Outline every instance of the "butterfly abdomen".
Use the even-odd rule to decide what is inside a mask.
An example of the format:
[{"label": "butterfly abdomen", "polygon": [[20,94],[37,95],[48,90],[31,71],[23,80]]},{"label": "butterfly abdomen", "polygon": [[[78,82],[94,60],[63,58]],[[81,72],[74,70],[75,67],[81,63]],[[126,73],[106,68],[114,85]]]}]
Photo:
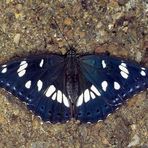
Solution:
[{"label": "butterfly abdomen", "polygon": [[71,56],[72,57],[70,57],[66,60],[68,61],[67,63],[65,73],[66,73],[65,77],[66,79],[65,83],[66,81],[66,86],[67,94],[72,103],[76,102],[76,98],[77,100],[79,90],[78,85],[79,85],[78,82],[79,84],[78,78],[79,80],[78,67],[77,62],[74,61],[78,60],[76,58]]}]

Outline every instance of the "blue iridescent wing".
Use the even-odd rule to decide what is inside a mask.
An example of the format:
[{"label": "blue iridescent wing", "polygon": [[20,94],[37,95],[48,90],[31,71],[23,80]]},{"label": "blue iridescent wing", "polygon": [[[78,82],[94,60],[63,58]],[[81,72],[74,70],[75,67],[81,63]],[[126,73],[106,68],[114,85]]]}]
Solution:
[{"label": "blue iridescent wing", "polygon": [[[114,111],[127,99],[137,93],[147,88],[148,88],[148,69],[140,66],[140,65],[131,61],[130,61],[115,57],[106,55],[107,54],[103,54],[99,55],[88,55],[80,57],[80,68],[81,78],[80,76],[81,81],[80,84],[82,92],[80,96],[78,97],[76,105],[76,111],[75,117],[76,119],[81,121],[82,122],[97,122],[97,121],[105,119],[108,115]],[[82,86],[86,86],[84,87],[82,89]]]},{"label": "blue iridescent wing", "polygon": [[43,56],[29,57],[24,59],[20,59],[16,61],[12,61],[0,66],[0,87],[4,88],[20,99],[27,104],[27,107],[35,113],[35,115],[39,116],[41,117],[43,121],[48,121],[53,123],[60,122],[65,122],[70,119],[70,104],[67,97],[65,96],[64,75],[64,58],[61,56],[52,54],[47,56]]}]

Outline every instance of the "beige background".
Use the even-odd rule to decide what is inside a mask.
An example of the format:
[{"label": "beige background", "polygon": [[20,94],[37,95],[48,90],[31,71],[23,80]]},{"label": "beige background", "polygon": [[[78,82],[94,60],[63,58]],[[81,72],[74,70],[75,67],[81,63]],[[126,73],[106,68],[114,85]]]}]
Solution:
[{"label": "beige background", "polygon": [[[13,0],[1,1],[0,2],[0,64],[13,58],[20,57],[32,54],[38,54],[50,52],[58,52],[64,54],[68,44],[64,39],[61,33],[67,38],[68,42],[76,47],[78,52],[101,52],[108,51],[112,54],[135,60],[148,67],[148,55],[147,24],[148,20],[146,16],[147,7],[145,1],[141,0],[102,0],[98,1],[84,0],[57,0],[48,2],[48,0],[37,1]],[[0,89],[0,148],[11,148],[15,147],[20,148],[99,148],[114,148],[137,147],[148,147],[147,138],[148,140],[148,110],[147,91],[143,92],[133,97],[118,110],[110,116],[105,121],[94,124],[80,124],[75,121],[71,121],[65,124],[55,124],[57,125],[42,123],[39,118],[35,117],[27,110],[26,106],[10,94],[2,89]],[[53,16],[56,20],[61,31],[54,25]]]}]

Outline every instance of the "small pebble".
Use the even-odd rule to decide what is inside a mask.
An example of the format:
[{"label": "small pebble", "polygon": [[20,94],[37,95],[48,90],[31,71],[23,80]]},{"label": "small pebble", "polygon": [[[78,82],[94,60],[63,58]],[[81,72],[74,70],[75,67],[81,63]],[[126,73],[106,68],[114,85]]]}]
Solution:
[{"label": "small pebble", "polygon": [[18,33],[14,36],[14,42],[17,46],[19,44],[20,38],[21,35]]},{"label": "small pebble", "polygon": [[71,18],[67,18],[64,20],[64,24],[68,26],[70,26],[72,23],[73,22]]},{"label": "small pebble", "polygon": [[131,139],[133,140],[129,143],[128,147],[133,147],[139,144],[140,143],[140,139],[138,135],[136,135]]}]

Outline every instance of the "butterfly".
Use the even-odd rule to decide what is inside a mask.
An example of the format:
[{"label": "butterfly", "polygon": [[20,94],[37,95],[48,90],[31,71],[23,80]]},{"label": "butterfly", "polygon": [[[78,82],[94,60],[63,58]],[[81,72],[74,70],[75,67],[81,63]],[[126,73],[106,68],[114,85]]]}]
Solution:
[{"label": "butterfly", "polygon": [[110,55],[106,53],[98,54],[77,54],[75,49],[71,47],[65,55],[55,54],[52,53],[48,55],[40,56],[33,56],[11,61],[4,64],[0,66],[0,87],[4,88],[22,101],[25,102],[29,110],[30,110],[36,115],[41,117],[43,121],[52,123],[56,123],[58,122],[63,123],[68,121],[72,118],[78,120],[82,123],[87,123],[89,122],[94,123],[104,119],[122,105],[127,99],[131,97],[135,94],[148,88],[148,68],[141,67],[138,63],[121,58]]}]

